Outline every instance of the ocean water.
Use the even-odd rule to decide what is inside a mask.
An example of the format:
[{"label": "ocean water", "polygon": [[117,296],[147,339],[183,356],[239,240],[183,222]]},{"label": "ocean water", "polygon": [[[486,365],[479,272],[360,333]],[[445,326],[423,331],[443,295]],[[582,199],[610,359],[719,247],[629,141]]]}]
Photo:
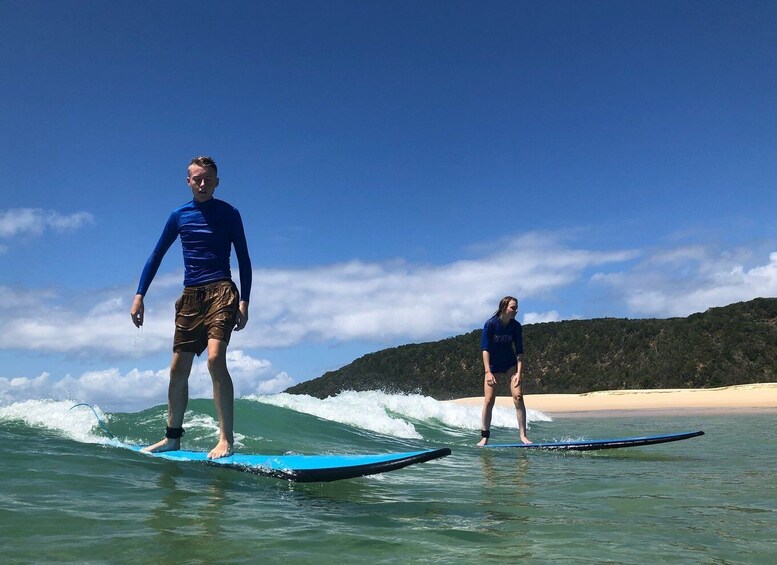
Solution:
[{"label": "ocean water", "polygon": [[[477,449],[480,409],[439,402],[427,397],[370,392],[342,394],[325,400],[289,395],[243,398],[236,401],[237,450],[256,453],[377,453],[450,446],[452,456],[385,474],[337,482],[300,484],[192,463],[168,462],[114,447],[90,409],[61,401],[28,401],[0,407],[0,563],[498,563],[774,563],[777,558],[777,414],[697,414],[559,419],[529,411],[530,436],[535,440],[577,440],[704,430],[706,435],[677,443],[597,452],[566,453]],[[164,427],[165,405],[133,413],[98,413],[116,437],[132,444],[156,441]],[[192,400],[187,413],[185,447],[208,450],[215,443],[217,428],[211,400]],[[517,440],[512,410],[496,410],[492,442]]]}]

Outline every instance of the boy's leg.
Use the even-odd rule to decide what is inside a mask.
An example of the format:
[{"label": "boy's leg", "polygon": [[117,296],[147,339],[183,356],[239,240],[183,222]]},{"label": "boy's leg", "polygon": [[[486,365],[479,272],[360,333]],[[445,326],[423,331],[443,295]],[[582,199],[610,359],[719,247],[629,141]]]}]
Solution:
[{"label": "boy's leg", "polygon": [[218,444],[208,453],[208,458],[213,459],[226,456],[232,453],[234,441],[233,433],[234,421],[234,389],[232,380],[227,367],[226,359],[227,343],[217,339],[208,339],[208,368],[212,379],[214,400],[219,424],[220,434]]},{"label": "boy's leg", "polygon": [[[186,352],[174,352],[170,368],[170,377],[168,389],[168,410],[167,427],[171,429],[181,429],[188,401],[188,380],[193,363],[194,353]],[[148,452],[158,452],[176,450],[180,449],[180,436],[176,438],[166,437],[157,443],[142,449]]]}]

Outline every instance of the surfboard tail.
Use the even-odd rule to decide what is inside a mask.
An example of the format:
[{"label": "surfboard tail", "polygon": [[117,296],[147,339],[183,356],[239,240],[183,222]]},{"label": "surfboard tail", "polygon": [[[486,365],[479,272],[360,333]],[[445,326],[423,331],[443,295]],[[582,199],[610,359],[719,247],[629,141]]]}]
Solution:
[{"label": "surfboard tail", "polygon": [[441,448],[407,455],[395,458],[388,458],[384,461],[338,467],[327,467],[292,470],[275,470],[272,476],[298,482],[329,482],[339,480],[356,478],[369,475],[394,471],[412,465],[429,461],[450,455],[452,451],[448,448]]}]

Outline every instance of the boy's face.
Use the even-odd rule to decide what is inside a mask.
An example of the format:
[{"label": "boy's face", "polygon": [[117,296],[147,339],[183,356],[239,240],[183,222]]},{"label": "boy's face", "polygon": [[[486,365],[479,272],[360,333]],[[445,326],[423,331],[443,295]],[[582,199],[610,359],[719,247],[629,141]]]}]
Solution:
[{"label": "boy's face", "polygon": [[214,171],[211,167],[202,167],[193,163],[188,169],[187,183],[191,188],[194,199],[198,202],[204,202],[212,198],[215,190],[218,185],[219,180]]}]

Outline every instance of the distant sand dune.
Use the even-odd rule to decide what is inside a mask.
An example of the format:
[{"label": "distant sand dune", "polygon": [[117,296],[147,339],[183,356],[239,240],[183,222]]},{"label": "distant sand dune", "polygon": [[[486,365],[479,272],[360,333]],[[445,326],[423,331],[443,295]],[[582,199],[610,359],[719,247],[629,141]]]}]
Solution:
[{"label": "distant sand dune", "polygon": [[[725,412],[729,411],[744,412],[777,411],[777,383],[759,383],[709,389],[660,389],[600,391],[581,394],[526,394],[525,402],[528,409],[538,410],[552,415],[567,416],[596,414],[603,415],[636,411],[664,411],[675,413],[690,410],[696,411]],[[454,400],[450,402],[471,405],[482,405],[482,397],[470,397]],[[497,398],[497,406],[512,406],[512,398],[503,396]]]}]

